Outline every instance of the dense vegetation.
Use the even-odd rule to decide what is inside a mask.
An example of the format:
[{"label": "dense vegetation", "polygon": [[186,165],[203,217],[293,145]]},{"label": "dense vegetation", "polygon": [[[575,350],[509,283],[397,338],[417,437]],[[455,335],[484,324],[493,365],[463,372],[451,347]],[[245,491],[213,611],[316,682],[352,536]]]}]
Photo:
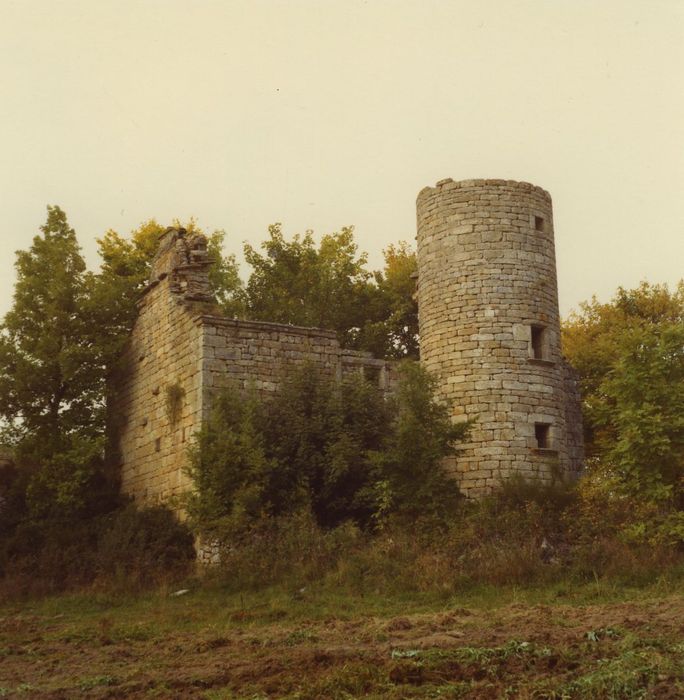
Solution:
[{"label": "dense vegetation", "polygon": [[[644,284],[636,290],[621,290],[609,304],[587,303],[564,324],[564,348],[581,375],[588,453],[587,473],[577,485],[559,483],[544,487],[512,481],[491,497],[476,503],[462,501],[439,465],[468,428],[450,425],[447,407],[434,400],[432,379],[408,361],[399,392],[388,402],[363,378],[335,385],[305,366],[269,401],[231,389],[220,397],[190,456],[189,467],[198,489],[185,502],[190,521],[179,526],[165,509],[139,512],[122,501],[106,465],[108,381],[135,316],[135,299],[145,283],[161,226],[150,220],[126,238],[110,230],[99,242],[102,266],[95,274],[86,270],[75,234],[59,207],[48,207],[48,218],[29,250],[17,253],[14,306],[5,318],[0,336],[0,415],[3,421],[2,443],[13,450],[16,468],[0,472],[0,573],[9,589],[38,592],[119,577],[144,584],[188,573],[193,554],[188,525],[207,540],[225,542],[222,558],[231,586],[249,588],[278,583],[355,581],[361,588],[453,591],[473,583],[523,583],[616,576],[651,577],[680,561],[684,542],[684,290]],[[323,237],[317,245],[311,232],[288,241],[276,224],[259,251],[247,245],[244,254],[252,272],[243,284],[234,258],[222,256],[222,231],[208,237],[218,307],[230,315],[334,328],[343,344],[389,357],[414,358],[417,352],[417,321],[412,292],[415,257],[404,243],[385,250],[385,270],[370,272],[349,228]]]},{"label": "dense vegetation", "polygon": [[[98,539],[116,537],[110,530],[124,527],[112,516],[125,506],[117,492],[116,476],[106,469],[108,377],[114,370],[135,317],[135,301],[148,279],[151,261],[164,228],[151,219],[125,238],[110,229],[98,242],[102,264],[96,273],[87,270],[73,229],[60,207],[48,207],[48,218],[29,250],[17,252],[14,303],[0,331],[0,393],[1,443],[13,453],[15,466],[0,473],[0,569],[15,560],[25,559],[18,569],[31,569],[30,557],[67,557],[71,549],[100,547]],[[219,309],[230,316],[276,320],[286,323],[327,326],[336,330],[343,344],[393,357],[415,357],[417,324],[410,276],[415,268],[415,256],[405,244],[389,247],[384,271],[369,272],[364,254],[358,254],[351,228],[324,236],[317,247],[311,233],[286,241],[278,224],[270,228],[263,255],[246,245],[244,254],[253,271],[244,285],[234,258],[222,255],[223,231],[209,234],[210,275]],[[360,479],[362,462],[372,450],[367,437],[351,431],[330,447],[336,465],[346,462],[346,480]],[[356,387],[358,416],[342,415],[330,405],[323,420],[345,432],[345,421],[355,422],[355,428],[378,431],[391,421],[385,407],[371,419],[362,417],[362,387]],[[336,485],[352,494],[360,518],[369,517],[372,507],[359,504],[364,497],[340,475]],[[322,474],[320,463],[304,470],[311,483],[300,482],[298,490],[316,490],[314,483]],[[369,450],[352,465],[352,449],[358,439]],[[302,436],[302,444],[311,440],[312,459],[317,446],[313,435]],[[129,516],[144,530],[147,515]],[[79,566],[86,580],[98,567]],[[326,506],[318,505],[322,520],[334,521],[338,516],[322,514]],[[277,309],[269,305],[271,298],[280,300]],[[69,568],[53,562],[56,572]],[[197,232],[194,220],[184,227]],[[370,422],[376,419],[382,422],[371,429]],[[65,541],[73,534],[73,548]]]},{"label": "dense vegetation", "polygon": [[587,456],[587,476],[581,486],[588,500],[600,502],[607,513],[623,521],[622,533],[639,541],[684,543],[684,281],[676,289],[673,293],[664,286],[644,284],[633,290],[620,289],[611,303],[602,304],[594,300],[581,306],[579,313],[573,314],[563,328],[564,352],[581,376]]},{"label": "dense vegetation", "polygon": [[282,390],[272,398],[259,400],[256,395],[245,396],[238,390],[227,390],[215,403],[213,415],[199,435],[192,457],[191,475],[197,487],[187,506],[200,531],[212,532],[230,530],[247,528],[260,519],[299,513],[310,514],[319,526],[328,529],[349,521],[366,530],[382,529],[388,519],[400,517],[414,523],[435,518],[443,522],[456,511],[459,492],[440,464],[443,457],[453,452],[456,442],[466,434],[469,424],[451,424],[448,408],[434,400],[434,381],[418,364],[408,363],[401,368],[401,377],[396,396],[387,400],[375,384],[357,375],[338,384],[320,374],[315,367],[306,365],[286,378]]}]

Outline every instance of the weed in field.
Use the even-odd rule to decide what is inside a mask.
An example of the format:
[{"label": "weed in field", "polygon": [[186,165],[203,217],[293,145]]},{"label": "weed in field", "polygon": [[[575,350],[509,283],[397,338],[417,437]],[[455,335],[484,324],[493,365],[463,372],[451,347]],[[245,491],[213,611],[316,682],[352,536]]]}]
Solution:
[{"label": "weed in field", "polygon": [[309,630],[302,629],[300,630],[295,630],[287,636],[284,642],[285,646],[295,646],[307,642],[314,642],[318,641],[318,637]]},{"label": "weed in field", "polygon": [[[302,688],[287,696],[288,700],[317,700],[321,698],[332,700],[352,700],[359,697],[366,697],[370,692],[377,693],[387,690],[391,687],[383,670],[378,665],[363,661],[354,661],[346,663],[340,668],[328,674],[323,678],[307,687]],[[377,697],[383,697],[378,693]]]},{"label": "weed in field", "polygon": [[[420,695],[422,697],[442,697],[441,689],[447,689],[449,697],[458,697],[474,685],[478,687],[498,682],[526,668],[533,668],[538,659],[552,660],[552,650],[547,647],[539,647],[527,641],[512,640],[498,647],[465,647],[446,649],[441,648],[421,649],[396,649],[391,652],[391,657],[395,662],[389,673],[389,678],[395,686],[419,686],[424,689],[431,688],[435,694]],[[499,688],[496,697],[507,697],[499,695],[503,691]]]},{"label": "weed in field", "polygon": [[639,700],[647,697],[649,688],[658,677],[658,664],[647,655],[630,651],[614,659],[600,659],[597,668],[566,684],[557,691],[556,697],[561,698],[585,699],[601,697],[610,700]]},{"label": "weed in field", "polygon": [[585,633],[585,637],[590,641],[597,642],[602,639],[609,638],[615,638],[619,636],[617,631],[611,628],[600,628],[595,630],[591,630]]},{"label": "weed in field", "polygon": [[111,634],[113,624],[112,617],[106,616],[101,618],[98,622],[99,632],[99,639],[100,643],[104,645],[112,643]]},{"label": "weed in field", "polygon": [[94,677],[84,678],[77,682],[77,686],[80,690],[85,691],[91,690],[98,687],[116,685],[118,681],[114,676],[108,675],[99,675]]},{"label": "weed in field", "polygon": [[237,694],[231,689],[223,688],[225,689],[213,689],[206,692],[203,697],[206,700],[269,700],[268,695],[258,694],[250,694],[246,695],[242,693]]},{"label": "weed in field", "polygon": [[36,690],[35,686],[29,683],[23,683],[15,688],[15,692],[20,694],[27,693],[32,693]]}]

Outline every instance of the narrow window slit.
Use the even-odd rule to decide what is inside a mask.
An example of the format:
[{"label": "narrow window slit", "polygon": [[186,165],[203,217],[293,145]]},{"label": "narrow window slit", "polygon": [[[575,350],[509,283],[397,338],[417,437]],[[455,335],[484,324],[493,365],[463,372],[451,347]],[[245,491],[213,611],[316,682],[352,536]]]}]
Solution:
[{"label": "narrow window slit", "polygon": [[531,328],[531,335],[532,357],[535,359],[544,359],[544,327],[540,326],[533,326]]},{"label": "narrow window slit", "polygon": [[550,447],[549,432],[550,434],[550,424],[542,423],[535,423],[535,437],[538,449],[549,449]]}]

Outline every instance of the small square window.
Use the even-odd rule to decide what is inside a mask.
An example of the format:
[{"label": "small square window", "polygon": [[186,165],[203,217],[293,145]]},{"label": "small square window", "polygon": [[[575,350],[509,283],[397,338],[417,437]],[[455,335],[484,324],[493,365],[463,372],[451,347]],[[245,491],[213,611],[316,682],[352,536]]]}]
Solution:
[{"label": "small square window", "polygon": [[363,375],[365,380],[375,385],[379,385],[380,375],[380,367],[370,366],[363,366]]},{"label": "small square window", "polygon": [[535,230],[543,232],[545,229],[545,221],[543,217],[537,216],[535,214],[534,219]]},{"label": "small square window", "polygon": [[531,348],[532,352],[531,354],[534,359],[544,359],[545,329],[543,326],[537,326],[533,325],[531,328]]},{"label": "small square window", "polygon": [[535,437],[538,449],[550,449],[550,424],[542,423],[535,423]]}]

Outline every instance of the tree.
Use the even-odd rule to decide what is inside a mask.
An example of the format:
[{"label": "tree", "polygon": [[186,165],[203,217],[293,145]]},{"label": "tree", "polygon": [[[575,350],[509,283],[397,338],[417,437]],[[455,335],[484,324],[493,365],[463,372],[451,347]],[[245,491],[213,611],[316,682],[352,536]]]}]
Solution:
[{"label": "tree", "polygon": [[655,328],[643,325],[625,330],[621,337],[613,367],[602,383],[603,399],[597,414],[599,423],[610,428],[616,437],[606,452],[607,461],[616,468],[634,494],[658,500],[675,499],[684,509],[684,323],[660,322]]},{"label": "tree", "polygon": [[437,380],[419,364],[409,361],[400,365],[400,379],[395,400],[394,419],[386,452],[380,458],[381,468],[388,491],[390,509],[414,522],[421,517],[436,517],[443,520],[453,513],[459,497],[459,490],[453,478],[447,474],[443,466],[443,458],[454,453],[457,444],[465,439],[471,427],[471,422],[452,423],[450,406],[436,399]]},{"label": "tree", "polygon": [[609,470],[619,480],[626,492],[637,498],[683,506],[684,488],[684,282],[673,293],[665,286],[642,283],[636,290],[619,289],[611,303],[601,304],[594,300],[581,306],[580,313],[572,315],[563,328],[564,352],[580,374],[583,397],[584,418],[587,429],[587,448],[595,469]]},{"label": "tree", "polygon": [[375,455],[383,451],[390,437],[391,412],[378,387],[360,376],[347,377],[339,386],[334,380],[325,377],[312,365],[306,365],[287,378],[279,394],[265,407],[262,425],[266,443],[277,467],[272,479],[272,501],[278,499],[275,495],[293,489],[289,503],[309,507],[319,524],[329,528],[351,518],[364,527],[369,525],[377,508],[377,500]]},{"label": "tree", "polygon": [[232,318],[244,317],[246,300],[242,281],[239,275],[239,266],[233,254],[227,256],[223,254],[223,245],[226,233],[218,229],[208,236],[207,252],[212,264],[209,270],[209,277],[217,304],[222,313]]},{"label": "tree", "polygon": [[29,250],[18,252],[15,265],[17,272],[13,306],[5,317],[0,338],[0,414],[6,423],[3,438],[14,445],[21,466],[32,471],[28,487],[28,505],[34,514],[68,513],[83,507],[88,499],[87,492],[96,476],[103,445],[103,378],[88,316],[85,312],[87,292],[87,276],[74,230],[68,224],[66,215],[58,206],[49,206],[47,220]]},{"label": "tree", "polygon": [[106,373],[111,371],[119,357],[137,315],[136,302],[149,279],[150,265],[158,246],[158,240],[164,228],[152,218],[133,231],[128,239],[109,229],[102,238],[98,239],[99,253],[102,261],[100,272],[87,275],[88,293],[85,300],[95,336],[92,341],[99,353],[99,361]]},{"label": "tree", "polygon": [[383,270],[374,272],[375,286],[367,291],[367,299],[364,305],[367,317],[363,327],[359,329],[355,346],[370,351],[378,357],[418,359],[418,315],[417,302],[415,298],[415,278],[417,271],[417,262],[415,253],[405,241],[395,245],[391,245],[384,251],[385,265]]},{"label": "tree", "polygon": [[322,375],[315,366],[307,364],[288,374],[279,393],[273,397],[259,399],[253,392],[230,388],[216,398],[209,422],[202,428],[191,461],[190,474],[197,489],[189,497],[188,510],[201,527],[210,529],[224,525],[242,526],[261,516],[287,515],[305,509],[322,525],[330,528],[349,518],[367,526],[371,520],[376,503],[373,485],[376,475],[371,456],[386,444],[389,425],[389,410],[377,387],[360,377],[353,377],[339,385]]},{"label": "tree", "polygon": [[250,318],[297,325],[319,327],[336,330],[342,344],[347,344],[350,331],[363,321],[363,294],[372,275],[365,268],[367,255],[359,254],[353,238],[353,229],[349,227],[323,237],[317,249],[310,230],[302,237],[295,235],[292,241],[286,241],[279,223],[269,227],[269,239],[261,244],[264,254],[260,254],[251,245],[245,244],[245,257],[252,270],[247,286],[247,313]]},{"label": "tree", "polygon": [[416,254],[407,243],[402,241],[397,245],[391,245],[384,251],[385,265],[383,273],[379,280],[379,286],[386,298],[389,312],[386,321],[390,346],[388,355],[394,357],[406,357],[418,359],[418,308],[415,296],[417,269]]},{"label": "tree", "polygon": [[378,357],[417,357],[417,307],[413,295],[415,284],[412,276],[416,269],[415,255],[404,242],[385,250],[385,267],[383,271],[368,272],[366,253],[359,254],[351,226],[325,236],[317,248],[311,230],[303,236],[295,235],[291,241],[285,240],[280,223],[269,226],[269,239],[262,244],[263,255],[249,245],[245,245],[245,258],[253,270],[246,286],[248,318],[298,325],[328,328],[336,331],[341,344],[346,347],[370,351]]},{"label": "tree", "polygon": [[272,461],[266,455],[266,447],[260,427],[261,406],[252,392],[245,395],[233,389],[223,391],[214,401],[210,418],[202,427],[197,440],[190,451],[190,466],[188,472],[196,487],[188,496],[186,506],[197,527],[208,532],[227,525],[239,528],[246,520],[258,518],[263,512],[272,512],[273,504],[269,502],[267,491],[274,467]]}]

